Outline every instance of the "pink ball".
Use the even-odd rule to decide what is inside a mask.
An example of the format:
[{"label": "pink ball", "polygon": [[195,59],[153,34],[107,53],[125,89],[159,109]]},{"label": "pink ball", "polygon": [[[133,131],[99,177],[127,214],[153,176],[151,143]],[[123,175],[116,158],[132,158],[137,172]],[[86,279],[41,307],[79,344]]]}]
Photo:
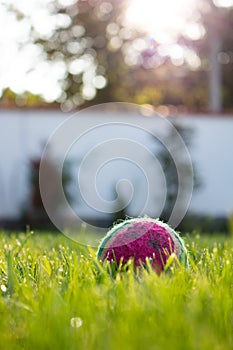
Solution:
[{"label": "pink ball", "polygon": [[146,218],[130,219],[114,226],[107,234],[100,244],[98,249],[97,256],[101,261],[107,260],[111,262],[115,261],[118,266],[121,262],[124,265],[130,259],[134,260],[135,267],[139,267],[146,263],[147,257],[151,262],[152,266],[159,275],[163,270],[170,255],[174,253],[181,262],[185,261],[187,264],[187,252],[182,239],[171,227],[157,219]]}]

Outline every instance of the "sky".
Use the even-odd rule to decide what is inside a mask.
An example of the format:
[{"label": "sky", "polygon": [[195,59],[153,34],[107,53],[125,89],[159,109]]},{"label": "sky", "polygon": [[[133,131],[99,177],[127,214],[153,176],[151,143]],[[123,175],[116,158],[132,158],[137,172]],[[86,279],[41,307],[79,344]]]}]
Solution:
[{"label": "sky", "polygon": [[[51,63],[47,61],[42,49],[39,45],[35,45],[30,35],[32,25],[38,34],[46,39],[59,27],[67,27],[70,23],[70,18],[66,15],[52,15],[53,4],[53,0],[0,0],[0,20],[1,28],[5,29],[0,31],[0,97],[5,88],[9,88],[17,94],[21,94],[25,91],[41,95],[48,102],[52,102],[60,97],[62,89],[59,80],[62,80],[66,75],[66,65],[61,60],[55,63]],[[183,49],[175,43],[175,38],[178,32],[185,32],[187,36],[193,39],[200,37],[204,34],[204,29],[198,23],[195,13],[195,7],[198,0],[178,0],[174,1],[168,0],[132,0],[131,4],[126,14],[126,20],[130,26],[140,27],[147,30],[149,36],[153,38],[161,44],[160,51],[160,55],[170,55],[174,64],[178,66],[183,64],[184,59],[188,61],[191,67],[198,68],[200,62],[198,56],[191,52]],[[22,20],[18,21],[15,13],[10,13],[6,7],[11,5],[20,10],[25,16]],[[233,6],[233,0],[213,0],[217,6],[227,7]],[[83,92],[84,97],[94,97],[95,89],[86,88]],[[69,6],[77,0],[56,0],[62,6]],[[100,78],[94,82],[98,89],[98,84],[104,86],[106,82]]]}]

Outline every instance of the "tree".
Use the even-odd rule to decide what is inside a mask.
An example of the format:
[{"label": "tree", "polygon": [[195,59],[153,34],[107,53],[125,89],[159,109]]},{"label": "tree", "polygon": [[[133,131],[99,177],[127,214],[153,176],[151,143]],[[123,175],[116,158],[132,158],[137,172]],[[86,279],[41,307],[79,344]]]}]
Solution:
[{"label": "tree", "polygon": [[[167,192],[165,205],[162,213],[161,218],[166,221],[168,220],[170,216],[176,200],[179,186],[184,186],[184,190],[188,181],[190,181],[190,168],[182,156],[180,157],[179,168],[181,172],[180,174],[182,181],[180,184],[178,181],[178,177],[176,164],[174,162],[174,156],[176,153],[176,158],[180,155],[179,142],[177,142],[177,132],[181,136],[187,147],[191,147],[191,142],[193,131],[191,128],[183,127],[179,122],[173,121],[174,128],[170,129],[166,137],[165,143],[166,147],[159,142],[157,138],[153,137],[156,147],[154,152],[156,157],[159,161],[164,173],[166,181],[166,188]],[[195,164],[193,164],[194,186],[194,190],[198,188],[201,184],[201,182],[196,169]],[[173,151],[172,154],[168,151],[168,148],[172,148]]]},{"label": "tree", "polygon": [[199,23],[203,26],[205,33],[199,40],[187,40],[187,38],[181,38],[184,44],[185,45],[192,48],[199,56],[202,63],[200,69],[203,73],[201,81],[204,79],[209,82],[207,87],[209,91],[208,100],[208,106],[210,111],[219,112],[225,107],[226,108],[233,107],[232,98],[231,99],[233,88],[232,79],[228,78],[233,69],[232,51],[233,39],[231,34],[233,22],[233,7],[227,8],[220,7],[216,1],[210,0],[202,0],[199,6]]},{"label": "tree", "polygon": [[[231,79],[232,65],[232,49],[233,40],[231,35],[232,23],[232,8],[219,8],[216,4],[218,0],[202,0],[199,4],[197,23],[203,31],[199,38],[190,38],[185,32],[177,40],[177,45],[187,51],[190,58],[194,57],[201,62],[192,66],[185,55],[180,62],[175,60],[167,48],[167,54],[161,54],[161,44],[152,39],[142,30],[135,29],[125,22],[124,14],[130,0],[50,0],[49,13],[54,26],[50,33],[43,34],[38,32],[32,21],[30,41],[43,48],[44,60],[62,66],[63,76],[60,76],[61,95],[53,101],[60,104],[63,111],[69,111],[81,106],[106,102],[122,101],[143,104],[151,104],[156,106],[165,104],[186,107],[190,110],[207,110],[209,103],[212,110],[221,110],[221,90],[223,90],[223,105],[227,108],[233,108],[232,98],[233,84]],[[17,5],[11,6],[21,21],[24,15],[17,9]],[[20,99],[20,103],[33,100],[28,98]]]},{"label": "tree", "polygon": [[[29,197],[22,214],[22,219],[26,224],[30,224],[42,226],[50,224],[50,220],[45,209],[41,196],[39,180],[39,173],[41,161],[41,157],[36,157],[31,159],[29,165],[29,174],[28,178],[29,186]],[[59,179],[59,171],[55,160],[51,155],[43,159],[43,166],[46,171],[48,184],[46,197],[47,203],[51,210],[55,213],[61,211],[61,199],[57,191]],[[63,187],[67,200],[71,203],[74,199],[71,194],[70,187],[71,183],[73,179],[72,178],[71,171],[72,163],[66,161],[63,167],[62,180]]]},{"label": "tree", "polygon": [[83,0],[77,1],[68,7],[64,7],[57,4],[57,2],[53,12],[66,17],[70,19],[68,27],[57,29],[50,38],[45,40],[39,37],[36,41],[43,46],[50,60],[54,61],[59,60],[65,62],[67,71],[66,77],[63,83],[63,93],[57,101],[62,104],[65,111],[74,108],[94,99],[94,103],[99,103],[109,101],[122,101],[122,90],[127,84],[126,74],[129,69],[125,61],[126,55],[131,43],[141,35],[136,30],[132,30],[126,27],[124,23],[124,11],[128,1],[124,0],[109,0],[105,1],[101,0]]}]

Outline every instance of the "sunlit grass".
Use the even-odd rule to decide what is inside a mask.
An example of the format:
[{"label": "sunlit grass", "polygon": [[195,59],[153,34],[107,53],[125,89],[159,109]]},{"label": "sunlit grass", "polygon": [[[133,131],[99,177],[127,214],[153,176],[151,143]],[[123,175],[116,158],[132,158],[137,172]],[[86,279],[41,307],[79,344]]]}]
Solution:
[{"label": "sunlit grass", "polygon": [[233,243],[232,237],[191,235],[185,239],[190,253],[190,269],[175,265],[159,277],[149,269],[135,273],[130,265],[126,271],[113,275],[109,272],[109,266],[101,265],[95,258],[95,251],[86,248],[75,243],[63,236],[48,234],[21,235],[1,233],[0,268],[1,272],[0,279],[1,292],[0,307],[0,316],[1,343],[4,349],[111,349],[115,350],[132,349],[185,349],[211,349],[225,350],[233,348]]}]

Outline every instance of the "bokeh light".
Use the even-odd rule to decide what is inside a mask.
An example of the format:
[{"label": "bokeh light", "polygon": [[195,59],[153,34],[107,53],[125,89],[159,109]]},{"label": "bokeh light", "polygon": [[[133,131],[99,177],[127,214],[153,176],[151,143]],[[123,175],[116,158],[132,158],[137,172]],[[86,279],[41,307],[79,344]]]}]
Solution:
[{"label": "bokeh light", "polygon": [[[120,50],[122,54],[122,61],[133,69],[141,66],[146,69],[156,69],[168,61],[177,67],[187,67],[191,70],[198,70],[202,63],[197,53],[189,46],[182,45],[178,37],[183,36],[186,41],[197,41],[207,35],[206,30],[200,20],[199,10],[207,3],[202,0],[179,0],[175,1],[167,0],[162,1],[154,0],[129,0],[123,16],[119,21],[119,16],[111,17],[115,4],[113,0],[100,1],[92,0],[85,1],[69,0],[0,0],[0,21],[3,29],[0,33],[0,48],[1,52],[0,63],[0,98],[6,89],[10,89],[14,94],[18,95],[28,92],[40,96],[47,102],[66,103],[66,111],[82,104],[85,99],[89,100],[96,96],[98,90],[105,88],[109,82],[106,62],[108,53],[117,55]],[[88,6],[93,6],[93,16],[97,22],[97,27],[106,26],[105,30],[99,30],[96,34],[91,36],[85,23],[78,17],[81,6]],[[232,59],[230,54],[226,52],[218,52],[218,62],[226,66]],[[228,8],[233,6],[233,0],[213,0],[213,4],[218,7]],[[64,87],[71,86],[73,81],[80,87],[79,91],[72,91],[73,96],[69,99]],[[143,51],[147,51],[148,57],[143,57]],[[137,29],[140,33],[137,38],[135,34]],[[101,58],[97,54],[102,49]],[[53,52],[50,57],[48,51]]]},{"label": "bokeh light", "polygon": [[196,8],[196,0],[180,0],[174,1],[166,0],[162,1],[156,0],[153,1],[149,0],[132,0],[130,5],[126,13],[126,19],[130,25],[133,25],[142,28],[155,38],[156,41],[160,43],[169,43],[175,41],[178,34],[186,31],[189,25],[190,18],[194,18],[194,11]]}]

